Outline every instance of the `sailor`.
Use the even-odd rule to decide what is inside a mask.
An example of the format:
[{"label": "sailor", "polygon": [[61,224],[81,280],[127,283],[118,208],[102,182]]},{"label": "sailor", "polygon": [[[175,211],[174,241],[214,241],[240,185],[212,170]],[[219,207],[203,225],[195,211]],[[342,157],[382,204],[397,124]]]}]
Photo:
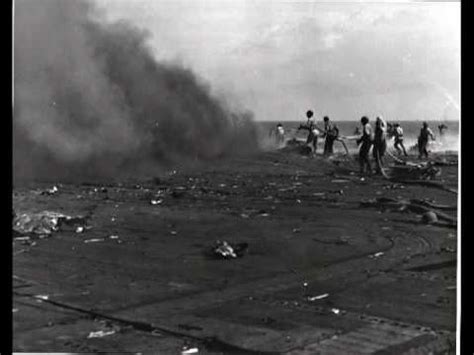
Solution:
[{"label": "sailor", "polygon": [[315,124],[313,116],[313,112],[310,110],[306,111],[307,121],[305,125],[301,124],[298,128],[299,131],[301,129],[308,130],[308,135],[307,139],[306,144],[311,144],[313,148],[313,154],[315,154],[317,149],[317,143],[320,132],[317,128]]},{"label": "sailor", "polygon": [[376,163],[376,168],[378,173],[380,173],[383,166],[383,158],[385,154],[387,146],[386,140],[387,128],[387,124],[381,116],[376,117],[375,130],[373,146],[373,156]]},{"label": "sailor", "polygon": [[325,140],[324,151],[324,155],[329,155],[333,154],[333,149],[334,141],[338,138],[339,134],[339,131],[336,125],[335,125],[330,121],[329,117],[326,116],[323,118],[324,122],[324,134]]},{"label": "sailor", "polygon": [[[393,132],[394,140],[394,148],[397,150],[398,154],[401,154],[403,149],[403,152],[404,156],[408,156],[408,155],[404,146],[403,141],[403,135],[404,133],[402,128],[399,123],[395,123]],[[401,146],[402,150],[400,148]]]},{"label": "sailor", "polygon": [[369,123],[369,119],[364,115],[361,119],[362,129],[362,133],[361,137],[357,140],[357,144],[360,145],[359,153],[359,157],[360,171],[363,175],[367,167],[367,173],[370,174],[372,173],[371,162],[370,164],[369,155],[370,149],[373,143],[373,133],[372,128]]},{"label": "sailor", "polygon": [[418,144],[419,156],[420,160],[424,155],[428,159],[428,155],[427,146],[430,138],[435,141],[435,136],[431,130],[428,126],[427,122],[423,122],[419,137],[418,138]]},{"label": "sailor", "polygon": [[280,123],[279,122],[276,128],[276,139],[278,144],[280,144],[284,143],[285,139],[285,132],[282,124]]},{"label": "sailor", "polygon": [[440,136],[441,137],[443,137],[445,132],[448,128],[448,126],[444,124],[440,124],[439,126],[438,124],[438,128]]}]

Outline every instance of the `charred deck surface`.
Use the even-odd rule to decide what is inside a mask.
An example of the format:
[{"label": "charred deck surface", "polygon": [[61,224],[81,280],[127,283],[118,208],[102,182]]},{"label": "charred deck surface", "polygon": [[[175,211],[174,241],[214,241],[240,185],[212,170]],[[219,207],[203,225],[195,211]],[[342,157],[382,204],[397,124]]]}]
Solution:
[{"label": "charred deck surface", "polygon": [[[456,230],[442,225],[425,225],[414,212],[361,207],[361,201],[383,196],[401,200],[427,198],[440,205],[456,205],[457,195],[427,186],[398,185],[379,178],[361,179],[346,168],[356,168],[353,161],[332,162],[279,152],[263,154],[257,157],[222,161],[212,168],[178,172],[155,180],[102,184],[56,184],[59,191],[51,195],[38,193],[52,185],[38,183],[19,186],[14,190],[14,210],[19,213],[48,210],[73,215],[90,215],[90,228],[78,234],[73,230],[60,230],[46,238],[14,241],[14,351],[133,352],[178,353],[186,346],[199,348],[200,353],[229,353],[360,354],[444,353],[454,349],[456,309]],[[226,260],[211,259],[206,252],[216,240],[249,243],[248,252],[241,258]],[[446,185],[457,187],[457,166],[446,166],[440,178]],[[100,330],[111,334],[89,338],[90,334]],[[443,212],[456,216],[456,210]]]}]

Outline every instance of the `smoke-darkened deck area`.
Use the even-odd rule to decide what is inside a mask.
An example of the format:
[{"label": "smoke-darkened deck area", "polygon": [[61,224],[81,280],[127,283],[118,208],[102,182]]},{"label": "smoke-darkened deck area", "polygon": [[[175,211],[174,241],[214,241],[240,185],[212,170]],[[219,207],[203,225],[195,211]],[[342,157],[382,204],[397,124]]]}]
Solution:
[{"label": "smoke-darkened deck area", "polygon": [[[221,161],[212,168],[178,171],[153,179],[108,183],[56,184],[57,192],[48,184],[34,183],[14,189],[14,209],[18,215],[24,212],[56,211],[68,216],[86,217],[61,224],[56,232],[14,238],[14,350],[21,351],[116,352],[127,351],[171,353],[198,348],[200,353],[257,352],[300,353],[403,353],[415,349],[425,352],[450,350],[454,346],[456,302],[456,228],[448,224],[427,224],[418,213],[383,204],[370,206],[361,202],[383,200],[407,201],[420,200],[429,201],[446,215],[455,216],[456,194],[427,186],[395,184],[381,178],[363,179],[339,167],[341,161],[350,166],[350,158],[342,156],[332,162],[318,158],[313,159],[290,153],[278,152]],[[226,258],[214,251],[215,241],[249,244],[241,256]],[[457,186],[457,166],[445,166],[442,173],[445,186]]]}]

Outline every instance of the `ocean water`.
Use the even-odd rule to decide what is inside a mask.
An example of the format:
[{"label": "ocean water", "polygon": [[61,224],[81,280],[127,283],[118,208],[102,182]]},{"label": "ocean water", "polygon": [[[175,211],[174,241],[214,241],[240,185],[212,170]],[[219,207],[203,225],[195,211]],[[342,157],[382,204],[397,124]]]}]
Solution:
[{"label": "ocean water", "polygon": [[[459,122],[455,121],[426,121],[435,135],[436,140],[429,143],[428,150],[437,152],[450,151],[459,152]],[[269,133],[279,122],[284,126],[286,140],[294,138],[301,139],[306,139],[308,133],[304,130],[297,131],[298,126],[307,121],[273,121],[257,122],[261,146],[265,149],[273,149],[278,148],[278,145]],[[417,139],[422,125],[422,121],[398,121],[404,131],[404,144],[407,151],[417,143]],[[361,127],[360,122],[356,121],[332,121],[338,126],[341,137],[348,136],[346,137],[354,136],[356,127]],[[358,149],[356,142],[350,139],[344,140],[349,151],[356,152]],[[341,143],[335,141],[334,148],[335,152],[345,152]],[[441,137],[437,126],[441,124],[445,124],[448,128]],[[393,139],[388,142],[388,149],[393,152],[395,151]],[[316,121],[316,125],[322,130],[324,126],[323,121]],[[325,140],[321,138],[318,143],[318,150],[322,148]],[[373,128],[375,122],[370,122]]]}]

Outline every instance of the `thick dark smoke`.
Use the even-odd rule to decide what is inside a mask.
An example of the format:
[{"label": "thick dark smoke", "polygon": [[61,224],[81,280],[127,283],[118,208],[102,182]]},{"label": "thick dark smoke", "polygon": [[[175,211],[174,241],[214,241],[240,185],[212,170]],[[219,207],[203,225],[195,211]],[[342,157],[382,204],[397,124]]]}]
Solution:
[{"label": "thick dark smoke", "polygon": [[125,22],[106,24],[98,19],[95,9],[88,2],[73,0],[16,0],[15,4],[14,35],[14,119],[13,123],[14,155],[14,175],[19,178],[30,177],[72,177],[109,176],[124,172],[137,172],[144,168],[149,171],[178,162],[213,159],[227,154],[244,153],[257,148],[256,130],[249,113],[233,113],[211,95],[207,86],[200,82],[190,70],[168,63],[157,63],[147,45],[147,33]]}]

